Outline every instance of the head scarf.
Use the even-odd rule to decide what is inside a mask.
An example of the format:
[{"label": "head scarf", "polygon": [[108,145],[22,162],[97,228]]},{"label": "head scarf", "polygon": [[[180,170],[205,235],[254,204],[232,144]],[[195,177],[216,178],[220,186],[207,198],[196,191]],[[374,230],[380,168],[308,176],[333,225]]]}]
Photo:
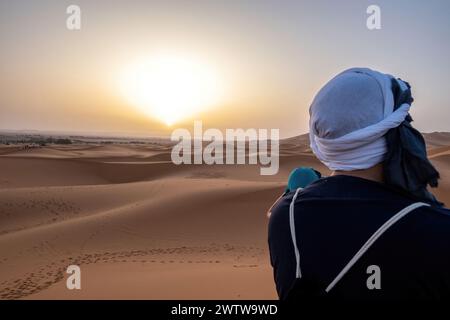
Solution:
[{"label": "head scarf", "polygon": [[351,68],[339,74],[331,80],[318,92],[310,107],[310,145],[313,152],[329,169],[334,170],[350,171],[370,168],[379,163],[383,163],[385,183],[404,190],[423,200],[438,203],[434,197],[426,189],[427,185],[436,186],[439,174],[427,158],[425,143],[421,134],[410,125],[412,119],[408,112],[413,101],[409,84],[388,74],[381,73],[367,68]]}]

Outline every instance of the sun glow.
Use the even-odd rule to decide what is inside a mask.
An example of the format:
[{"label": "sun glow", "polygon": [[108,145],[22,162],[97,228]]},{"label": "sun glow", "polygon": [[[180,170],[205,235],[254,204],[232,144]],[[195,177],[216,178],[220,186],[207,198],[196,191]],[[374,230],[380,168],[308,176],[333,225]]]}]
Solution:
[{"label": "sun glow", "polygon": [[169,125],[195,114],[218,103],[222,95],[223,87],[219,80],[218,73],[211,65],[194,60],[176,56],[164,55],[142,61],[126,68],[120,79],[120,89],[129,102],[149,116],[154,117]]}]

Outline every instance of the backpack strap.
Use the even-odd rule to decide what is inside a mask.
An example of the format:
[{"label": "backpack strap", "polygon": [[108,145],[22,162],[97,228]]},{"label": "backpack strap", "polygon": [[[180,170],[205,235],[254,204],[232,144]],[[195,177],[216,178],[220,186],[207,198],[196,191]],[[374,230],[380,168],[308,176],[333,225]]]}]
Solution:
[{"label": "backpack strap", "polygon": [[397,213],[393,216],[380,227],[366,242],[355,255],[341,271],[336,277],[328,286],[326,289],[327,294],[349,270],[361,257],[375,242],[379,237],[393,225],[409,213],[418,208],[424,206],[429,206],[431,205],[421,202],[416,202],[404,208]]},{"label": "backpack strap", "polygon": [[[409,213],[418,208],[424,206],[430,206],[429,204],[421,202],[416,202],[402,209],[383,224],[364,244],[360,249],[340,272],[332,282],[328,286],[325,290],[328,293],[342,278],[361,257],[375,242],[379,237],[393,225]],[[290,204],[289,211],[289,218],[290,228],[296,261],[296,278],[299,279],[302,277],[300,265],[300,257],[299,250],[297,245],[295,225],[294,208],[297,197],[302,188],[298,188],[295,193]]]},{"label": "backpack strap", "polygon": [[296,261],[296,278],[301,278],[300,257],[299,251],[297,245],[296,237],[295,224],[294,212],[295,202],[297,198],[298,194],[302,189],[303,188],[297,188],[297,189],[293,197],[289,207],[289,219],[291,236],[294,248],[294,250]]}]

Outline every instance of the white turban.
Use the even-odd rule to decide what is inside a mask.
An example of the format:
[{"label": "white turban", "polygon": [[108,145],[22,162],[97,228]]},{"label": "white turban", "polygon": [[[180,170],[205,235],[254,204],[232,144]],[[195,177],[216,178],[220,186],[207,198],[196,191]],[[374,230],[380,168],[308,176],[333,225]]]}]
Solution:
[{"label": "white turban", "polygon": [[[410,108],[409,104],[403,104],[394,111],[394,100],[391,87],[393,76],[364,68],[351,68],[339,74],[331,80],[317,93],[310,107],[310,145],[313,152],[329,169],[349,171],[369,168],[383,161],[387,150],[386,142],[384,136],[387,131],[400,125],[405,119]],[[402,80],[396,79],[401,87],[405,89],[406,85]]]}]

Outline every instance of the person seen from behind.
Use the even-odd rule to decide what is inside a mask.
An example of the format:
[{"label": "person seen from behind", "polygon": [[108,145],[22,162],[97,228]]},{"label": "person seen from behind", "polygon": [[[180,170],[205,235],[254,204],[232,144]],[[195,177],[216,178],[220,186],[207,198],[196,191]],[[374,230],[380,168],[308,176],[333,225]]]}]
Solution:
[{"label": "person seen from behind", "polygon": [[421,134],[411,126],[412,119],[409,113],[413,101],[410,84],[391,75],[364,68],[352,68],[339,74],[327,83],[316,95],[310,107],[310,146],[316,157],[332,171],[330,176],[318,179],[307,186],[286,192],[271,209],[268,240],[276,287],[280,299],[300,302],[305,298],[365,300],[450,299],[450,212],[426,188],[438,186],[439,174],[427,157],[425,142]]}]

